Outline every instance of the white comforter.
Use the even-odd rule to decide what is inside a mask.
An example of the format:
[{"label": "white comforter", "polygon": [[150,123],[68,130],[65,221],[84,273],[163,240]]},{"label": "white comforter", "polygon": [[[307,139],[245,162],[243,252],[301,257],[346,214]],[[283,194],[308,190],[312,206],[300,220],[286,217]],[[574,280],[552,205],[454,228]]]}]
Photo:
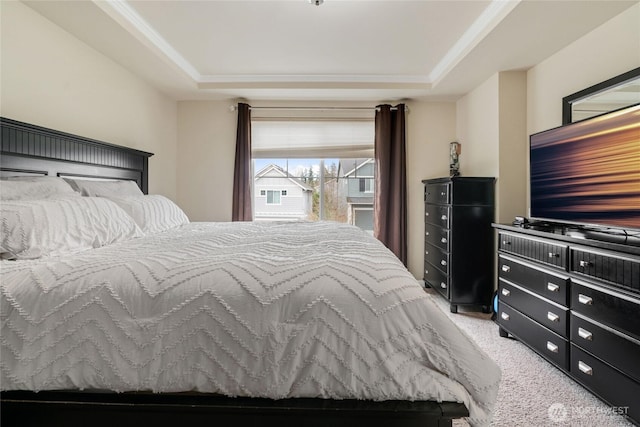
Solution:
[{"label": "white comforter", "polygon": [[330,223],[297,223],[194,223],[166,232],[65,257],[1,262],[1,385],[2,390],[105,389],[118,391],[151,390],[157,392],[195,391],[272,398],[303,397],[459,401],[469,407],[472,425],[489,424],[501,374],[496,364],[447,318],[399,261],[381,243],[355,227]]}]

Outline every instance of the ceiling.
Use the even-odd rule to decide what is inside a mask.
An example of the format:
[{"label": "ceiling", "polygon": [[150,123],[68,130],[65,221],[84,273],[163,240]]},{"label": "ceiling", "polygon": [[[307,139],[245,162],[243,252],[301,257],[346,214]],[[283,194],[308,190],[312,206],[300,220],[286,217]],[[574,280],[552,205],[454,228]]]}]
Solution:
[{"label": "ceiling", "polygon": [[261,100],[370,101],[391,101],[413,99],[456,99],[499,71],[528,69],[639,1],[585,0],[475,0],[411,1],[389,0],[327,0],[318,7],[305,0],[145,1],[24,1],[27,5],[89,45],[177,100],[234,99]]}]

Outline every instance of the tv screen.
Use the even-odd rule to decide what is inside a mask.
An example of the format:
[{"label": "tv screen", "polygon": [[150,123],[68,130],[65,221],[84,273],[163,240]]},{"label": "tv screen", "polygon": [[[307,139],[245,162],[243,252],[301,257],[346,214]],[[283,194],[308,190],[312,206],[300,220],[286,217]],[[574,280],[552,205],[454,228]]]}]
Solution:
[{"label": "tv screen", "polygon": [[589,119],[531,135],[530,141],[530,216],[534,219],[573,224],[585,224],[626,229],[640,229],[640,104]]}]

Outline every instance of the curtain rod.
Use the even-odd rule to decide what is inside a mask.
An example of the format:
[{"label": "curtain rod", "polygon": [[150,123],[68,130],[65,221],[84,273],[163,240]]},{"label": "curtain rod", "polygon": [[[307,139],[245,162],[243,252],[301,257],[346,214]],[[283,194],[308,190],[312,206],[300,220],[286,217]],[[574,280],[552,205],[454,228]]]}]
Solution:
[{"label": "curtain rod", "polygon": [[[252,110],[260,110],[283,111],[371,111],[373,110],[377,111],[381,110],[377,107],[279,107],[275,106],[255,107],[250,106],[249,109]],[[230,111],[233,112],[237,111],[237,105],[230,105]],[[409,110],[408,106],[405,105],[405,112],[408,112]],[[397,107],[391,107],[391,110],[397,110]]]}]

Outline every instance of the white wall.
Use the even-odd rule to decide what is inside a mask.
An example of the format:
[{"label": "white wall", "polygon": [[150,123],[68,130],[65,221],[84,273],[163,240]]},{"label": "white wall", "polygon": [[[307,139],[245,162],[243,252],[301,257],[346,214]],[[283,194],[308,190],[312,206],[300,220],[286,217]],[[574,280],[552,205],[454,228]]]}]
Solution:
[{"label": "white wall", "polygon": [[495,74],[481,85],[460,99],[457,103],[457,119],[456,128],[458,140],[461,144],[460,165],[460,172],[462,176],[498,176],[498,159],[500,132],[499,125],[499,75]]},{"label": "white wall", "polygon": [[178,203],[192,221],[230,221],[232,216],[232,203],[237,113],[230,111],[231,102],[223,101],[187,101],[178,103],[178,133],[179,149],[177,165],[178,181]]},{"label": "white wall", "polygon": [[511,71],[499,73],[499,130],[498,167],[496,187],[496,222],[503,223],[512,222],[515,216],[526,215],[527,195],[528,139],[526,119],[526,71]]},{"label": "white wall", "polygon": [[91,138],[155,153],[150,159],[150,192],[163,194],[176,200],[177,111],[176,103],[122,67],[63,30],[20,2],[3,1],[1,7],[1,45],[0,114],[5,117]]},{"label": "white wall", "polygon": [[527,89],[528,133],[534,133],[562,125],[562,98],[576,92],[640,66],[640,4],[637,4],[566,47],[529,70],[527,74]]},{"label": "white wall", "polygon": [[409,110],[407,117],[407,145],[406,149],[407,161],[408,233],[408,269],[418,279],[423,279],[424,257],[424,188],[421,180],[449,176],[449,143],[456,140],[456,105],[452,102],[422,102],[412,101],[407,103]]}]

